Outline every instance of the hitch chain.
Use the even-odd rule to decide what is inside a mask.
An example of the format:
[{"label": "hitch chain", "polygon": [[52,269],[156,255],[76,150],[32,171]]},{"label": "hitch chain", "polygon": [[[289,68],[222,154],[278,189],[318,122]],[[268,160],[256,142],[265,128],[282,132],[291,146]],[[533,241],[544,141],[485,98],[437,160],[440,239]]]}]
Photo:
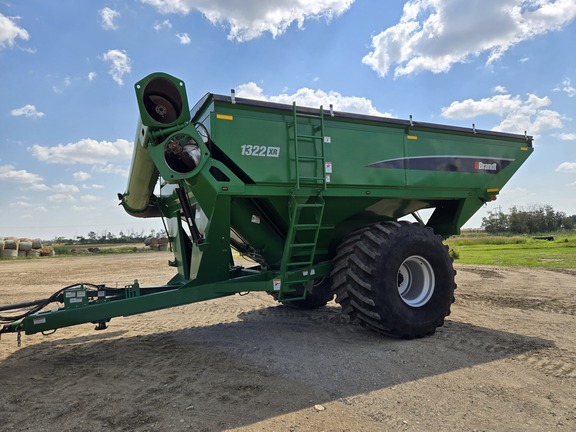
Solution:
[{"label": "hitch chain", "polygon": [[17,346],[20,347],[21,347],[21,331],[22,330],[18,329],[17,336]]}]

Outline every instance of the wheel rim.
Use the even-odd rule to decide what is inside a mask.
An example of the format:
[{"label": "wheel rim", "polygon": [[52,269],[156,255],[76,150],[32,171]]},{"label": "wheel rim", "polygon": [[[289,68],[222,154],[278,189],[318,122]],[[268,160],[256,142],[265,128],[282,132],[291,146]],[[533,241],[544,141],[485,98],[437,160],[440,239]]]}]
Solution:
[{"label": "wheel rim", "polygon": [[434,293],[435,281],[433,269],[431,265],[424,257],[414,255],[407,258],[401,265],[398,271],[398,275],[397,279],[398,285],[398,291],[403,301],[408,305],[412,307],[420,307],[426,304],[430,299]]}]

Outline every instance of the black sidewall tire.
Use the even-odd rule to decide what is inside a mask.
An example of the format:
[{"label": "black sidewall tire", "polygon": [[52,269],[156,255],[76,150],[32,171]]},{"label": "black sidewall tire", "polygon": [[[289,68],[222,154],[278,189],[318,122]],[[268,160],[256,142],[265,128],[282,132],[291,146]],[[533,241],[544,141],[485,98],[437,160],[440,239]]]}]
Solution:
[{"label": "black sidewall tire", "polygon": [[[443,323],[444,318],[449,312],[453,298],[454,286],[454,272],[451,261],[440,239],[435,236],[427,234],[424,228],[418,230],[398,230],[392,242],[387,242],[376,262],[376,268],[372,279],[373,293],[373,299],[380,315],[390,321],[396,322],[401,332],[416,334],[433,332],[435,328]],[[413,256],[420,256],[429,262],[434,274],[434,291],[431,297],[423,306],[413,307],[404,302],[398,290],[398,272],[403,262],[408,258]]]}]

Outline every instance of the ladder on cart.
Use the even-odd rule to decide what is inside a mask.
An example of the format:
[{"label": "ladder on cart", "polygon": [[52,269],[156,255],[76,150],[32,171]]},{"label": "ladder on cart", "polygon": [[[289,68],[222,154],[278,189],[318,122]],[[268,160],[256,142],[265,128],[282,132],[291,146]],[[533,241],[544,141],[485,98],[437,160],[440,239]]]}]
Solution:
[{"label": "ladder on cart", "polygon": [[324,132],[324,112],[321,106],[318,115],[312,114],[298,113],[294,102],[293,107],[294,161],[295,189],[290,202],[290,224],[287,235],[281,266],[281,272],[283,276],[280,290],[278,294],[278,301],[284,301],[303,300],[315,280],[313,266],[324,213],[325,203],[321,193],[326,190],[327,182],[325,151],[325,145],[328,140]]}]

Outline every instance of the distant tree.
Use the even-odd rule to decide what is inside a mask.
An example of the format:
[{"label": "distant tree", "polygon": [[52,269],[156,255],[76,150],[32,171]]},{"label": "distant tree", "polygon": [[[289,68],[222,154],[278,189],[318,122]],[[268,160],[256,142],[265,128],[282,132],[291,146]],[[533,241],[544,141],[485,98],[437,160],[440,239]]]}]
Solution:
[{"label": "distant tree", "polygon": [[562,222],[564,229],[569,230],[573,230],[575,226],[575,221],[574,216],[566,216]]},{"label": "distant tree", "polygon": [[483,217],[482,226],[490,233],[501,233],[508,232],[516,234],[525,234],[544,233],[565,230],[572,230],[576,224],[576,215],[568,217],[564,212],[556,212],[551,205],[532,205],[525,208],[515,206],[510,209],[510,213],[506,214],[502,212],[490,212],[487,217]]},{"label": "distant tree", "polygon": [[509,229],[509,216],[500,211],[496,212],[489,212],[487,216],[482,219],[482,227],[489,233],[493,234],[507,232]]}]

